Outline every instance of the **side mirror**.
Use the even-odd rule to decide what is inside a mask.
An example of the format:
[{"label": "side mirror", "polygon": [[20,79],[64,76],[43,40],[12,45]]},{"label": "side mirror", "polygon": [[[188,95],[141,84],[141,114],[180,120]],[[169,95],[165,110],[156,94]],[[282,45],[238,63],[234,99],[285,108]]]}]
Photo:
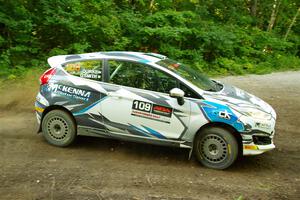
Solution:
[{"label": "side mirror", "polygon": [[169,93],[170,97],[177,98],[177,101],[179,105],[183,105],[184,103],[184,98],[183,98],[185,93],[184,92],[184,91],[178,88],[174,88],[172,89],[171,89]]}]

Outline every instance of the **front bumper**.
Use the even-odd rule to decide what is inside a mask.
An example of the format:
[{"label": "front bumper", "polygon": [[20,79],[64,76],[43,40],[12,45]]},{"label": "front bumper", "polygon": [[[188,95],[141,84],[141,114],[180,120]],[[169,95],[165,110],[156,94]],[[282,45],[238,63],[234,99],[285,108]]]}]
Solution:
[{"label": "front bumper", "polygon": [[248,124],[245,127],[245,132],[241,132],[243,147],[243,155],[258,155],[268,151],[272,150],[276,147],[275,146],[273,142],[273,138],[275,134],[276,113],[272,108],[272,118],[270,119],[262,120],[254,119],[250,117],[246,116],[241,116],[240,119],[244,124]]},{"label": "front bumper", "polygon": [[243,144],[243,154],[244,156],[251,155],[258,155],[263,153],[274,149],[275,147],[276,146],[272,143],[273,144],[264,145],[248,144]]},{"label": "front bumper", "polygon": [[263,153],[274,149],[275,147],[274,143],[273,142],[273,138],[275,131],[272,131],[271,134],[261,133],[257,133],[250,135],[242,135],[243,143],[243,155],[247,156],[248,155],[258,155]]}]

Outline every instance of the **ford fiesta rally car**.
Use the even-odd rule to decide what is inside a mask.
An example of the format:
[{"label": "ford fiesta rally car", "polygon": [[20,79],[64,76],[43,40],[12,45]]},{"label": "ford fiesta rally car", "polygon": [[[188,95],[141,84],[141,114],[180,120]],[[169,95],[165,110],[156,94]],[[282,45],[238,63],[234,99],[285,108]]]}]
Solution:
[{"label": "ford fiesta rally car", "polygon": [[51,67],[40,78],[40,90],[37,96],[35,105],[36,115],[43,135],[49,143],[58,146],[66,146],[71,144],[75,139],[79,135],[113,138],[130,141],[189,148],[203,165],[215,169],[224,169],[233,164],[239,154],[244,155],[253,155],[260,154],[275,148],[273,141],[276,114],[272,107],[260,99],[238,88],[209,79],[193,69],[159,54],[131,52],[100,52],[76,55],[61,55],[48,58],[48,62]]}]

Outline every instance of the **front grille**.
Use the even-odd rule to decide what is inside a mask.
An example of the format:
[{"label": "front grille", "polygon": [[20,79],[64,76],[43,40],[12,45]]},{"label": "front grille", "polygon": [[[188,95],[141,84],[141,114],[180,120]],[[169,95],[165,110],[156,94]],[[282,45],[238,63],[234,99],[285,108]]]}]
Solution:
[{"label": "front grille", "polygon": [[254,144],[259,145],[267,145],[272,143],[272,139],[268,136],[258,136],[254,135],[253,138],[253,140]]},{"label": "front grille", "polygon": [[275,130],[274,129],[271,133],[271,137],[272,136],[275,134]]}]

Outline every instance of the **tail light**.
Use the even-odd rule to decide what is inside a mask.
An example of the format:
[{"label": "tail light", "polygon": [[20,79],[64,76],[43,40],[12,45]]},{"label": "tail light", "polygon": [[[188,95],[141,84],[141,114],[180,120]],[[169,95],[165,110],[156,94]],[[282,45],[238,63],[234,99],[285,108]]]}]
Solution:
[{"label": "tail light", "polygon": [[50,68],[52,69],[48,69],[40,78],[40,84],[42,85],[47,84],[53,75],[55,74],[56,70],[55,68]]}]

